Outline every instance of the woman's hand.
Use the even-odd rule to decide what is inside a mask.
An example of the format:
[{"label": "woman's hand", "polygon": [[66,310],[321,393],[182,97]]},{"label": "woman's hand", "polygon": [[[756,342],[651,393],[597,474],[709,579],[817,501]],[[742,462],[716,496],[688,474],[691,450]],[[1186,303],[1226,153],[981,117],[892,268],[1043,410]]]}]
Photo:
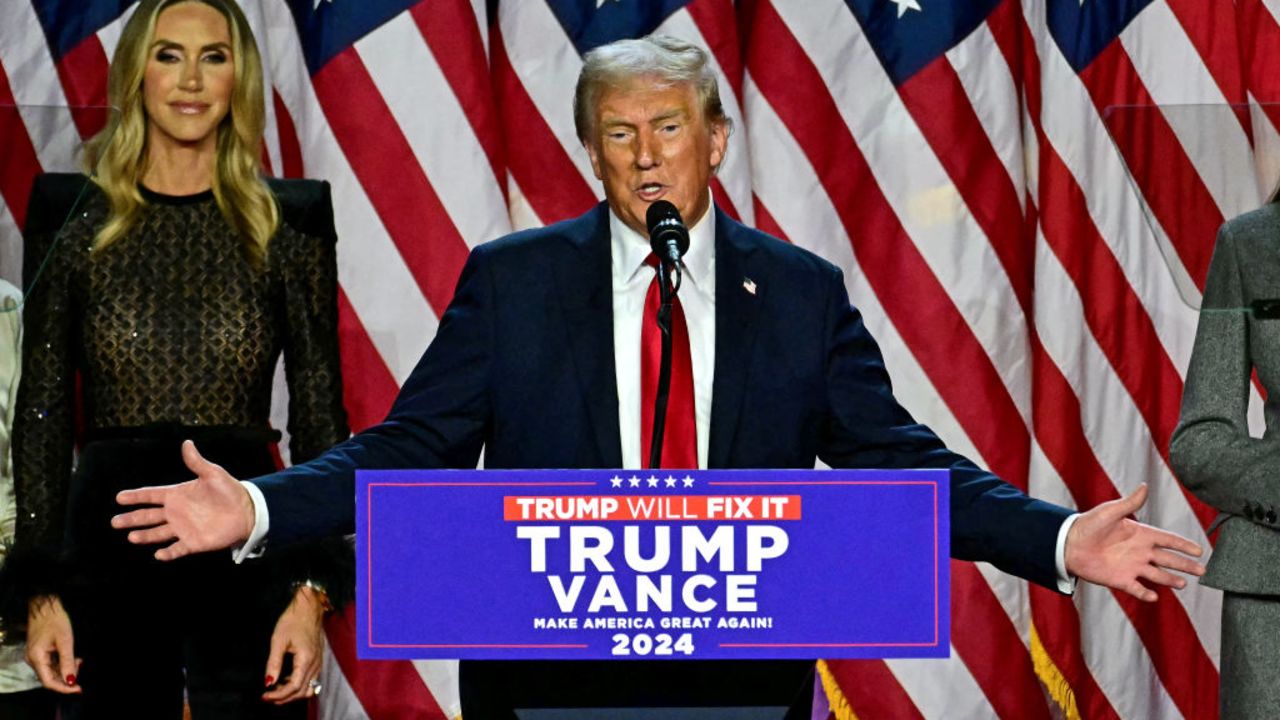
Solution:
[{"label": "woman's hand", "polygon": [[77,681],[81,660],[75,657],[73,635],[70,619],[57,596],[44,596],[30,601],[29,606],[26,657],[27,663],[34,669],[45,688],[64,694],[77,694],[83,692]]},{"label": "woman's hand", "polygon": [[[312,682],[319,674],[322,665],[324,636],[322,622],[328,603],[323,591],[308,585],[297,587],[292,601],[277,621],[270,643],[270,651],[266,668],[265,684],[269,687],[279,679],[286,682],[264,694],[262,699],[279,705],[306,698],[319,693],[318,686],[313,687]],[[279,677],[285,653],[292,655],[292,670],[288,679]]]}]

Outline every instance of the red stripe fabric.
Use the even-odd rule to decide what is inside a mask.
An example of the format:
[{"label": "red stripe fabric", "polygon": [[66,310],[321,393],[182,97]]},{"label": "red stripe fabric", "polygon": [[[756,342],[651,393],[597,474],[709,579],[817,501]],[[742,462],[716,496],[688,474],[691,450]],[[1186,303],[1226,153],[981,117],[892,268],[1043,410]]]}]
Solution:
[{"label": "red stripe fabric", "polygon": [[[1198,640],[1194,629],[1180,603],[1162,588],[1160,601],[1148,605],[1118,591],[1113,594],[1138,631],[1167,690],[1186,717],[1209,717],[1217,711],[1217,672]],[[1068,484],[1079,507],[1090,507],[1119,497],[1077,424],[1064,420],[1080,416],[1079,403],[1065,379],[1038,347],[1037,391],[1044,402],[1037,406],[1036,426],[1037,436],[1060,476],[1071,479]]]},{"label": "red stripe fabric", "polygon": [[72,110],[72,116],[81,136],[86,139],[94,135],[104,127],[108,118],[107,99],[107,79],[108,59],[101,43],[96,35],[90,35],[64,55],[55,65],[68,105]]},{"label": "red stripe fabric", "polygon": [[356,628],[354,624],[359,613],[353,604],[341,611],[332,615],[326,620],[326,633],[333,653],[347,682],[360,700],[366,715],[372,720],[420,719],[425,720],[452,720],[443,712],[411,663],[403,661],[358,660],[355,651]]},{"label": "red stripe fabric", "polygon": [[[456,282],[469,250],[425,175],[412,150],[354,48],[348,48],[328,62],[312,79],[318,98],[336,138],[370,200],[408,267],[437,316],[442,315],[452,296]],[[378,137],[378,143],[368,142],[370,137]]]},{"label": "red stripe fabric", "polygon": [[[1246,76],[1241,72],[1241,38],[1235,10],[1229,3],[1203,2],[1199,0],[1166,0],[1168,6],[1186,34],[1205,67],[1221,91],[1225,102],[1235,104],[1247,102]],[[1242,110],[1235,115],[1241,119],[1244,132],[1252,135],[1247,113]]]},{"label": "red stripe fabric", "polygon": [[[1260,104],[1260,109],[1270,121],[1274,128],[1280,128],[1280,74],[1275,72],[1274,58],[1280,57],[1280,26],[1261,0],[1243,0],[1236,4],[1240,28],[1247,29],[1242,40],[1241,55],[1249,91]],[[1275,187],[1266,187],[1267,195],[1271,194]],[[1264,181],[1276,182],[1276,178],[1268,178]]]},{"label": "red stripe fabric", "polygon": [[19,228],[25,227],[27,208],[33,179],[42,169],[34,147],[31,141],[23,118],[17,108],[7,72],[5,66],[0,66],[0,139],[3,143],[4,162],[0,162],[0,194]]},{"label": "red stripe fabric", "polygon": [[[1080,75],[1119,150],[1123,154],[1132,177],[1197,285],[1203,287],[1212,250],[1212,240],[1224,218],[1164,116],[1164,112],[1186,112],[1180,108],[1161,109],[1156,107],[1131,60],[1120,44],[1113,44],[1101,53]],[[1121,185],[1116,188],[1117,194],[1129,189]]]},{"label": "red stripe fabric", "polygon": [[869,720],[876,718],[891,718],[905,720],[924,717],[888,667],[883,661],[859,660],[831,660],[826,662],[832,675],[841,688],[850,707],[857,716]]},{"label": "red stripe fabric", "polygon": [[495,89],[501,108],[509,174],[520,186],[527,200],[543,224],[549,224],[581,214],[597,203],[596,196],[563,149],[524,88],[506,53],[500,29],[494,24],[491,31],[490,50]]},{"label": "red stripe fabric", "polygon": [[[1169,440],[1178,417],[1182,383],[1179,374],[1165,351],[1154,326],[1119,265],[1089,217],[1085,197],[1067,168],[1043,137],[1041,143],[1041,196],[1046,203],[1040,208],[1043,233],[1050,247],[1075,284],[1084,303],[1085,317],[1092,334],[1131,395],[1148,426],[1154,442],[1167,464]],[[1183,490],[1202,526],[1207,528],[1217,513]]]},{"label": "red stripe fabric", "polygon": [[1018,193],[1009,174],[996,153],[955,71],[944,55],[927,66],[899,87],[899,95],[950,177],[976,222],[981,227],[1005,270],[1024,315],[1031,320],[1034,248],[1023,229],[1024,219]]},{"label": "red stripe fabric", "polygon": [[[769,2],[759,2],[752,26],[754,52],[748,51],[748,70],[764,95],[795,136],[833,200],[865,274],[890,317],[943,398],[995,471],[1005,477],[1025,478],[1029,457],[1029,435],[991,362],[889,208],[817,72]],[[959,608],[967,623],[952,622],[955,629],[982,627],[982,632],[954,632],[952,641],[990,700],[1012,703],[1023,713],[1048,714],[1030,658],[999,603],[971,564],[952,563],[952,596],[964,602]]]},{"label": "red stripe fabric", "polygon": [[[496,177],[500,179],[505,176],[501,126],[496,112],[491,81],[480,28],[470,3],[465,0],[423,0],[409,11],[471,125]],[[499,183],[506,193],[505,183]]]},{"label": "red stripe fabric", "polygon": [[352,432],[359,432],[379,422],[386,416],[399,389],[394,377],[373,344],[345,293],[339,292],[339,331],[344,389],[344,402]]}]

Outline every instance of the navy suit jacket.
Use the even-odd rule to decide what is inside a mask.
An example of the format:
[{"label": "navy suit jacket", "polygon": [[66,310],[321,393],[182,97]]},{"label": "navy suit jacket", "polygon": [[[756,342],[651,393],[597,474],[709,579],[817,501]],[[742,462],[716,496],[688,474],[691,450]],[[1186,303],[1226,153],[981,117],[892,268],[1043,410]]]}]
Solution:
[{"label": "navy suit jacket", "polygon": [[[476,248],[469,257],[437,335],[402,388],[386,420],[309,462],[254,481],[267,499],[272,544],[354,530],[354,469],[474,468],[483,447],[488,468],[618,468],[621,464],[612,319],[609,213],[604,203],[576,219],[511,235]],[[848,299],[840,270],[817,256],[733,221],[716,209],[716,341],[708,464],[712,468],[812,468],[816,457],[837,468],[951,468],[951,556],[961,559],[987,561],[1008,572],[1056,589],[1054,554],[1057,533],[1069,510],[1031,498],[950,450],[895,401],[879,349]],[[747,278],[755,282],[754,294],[743,287]]]}]

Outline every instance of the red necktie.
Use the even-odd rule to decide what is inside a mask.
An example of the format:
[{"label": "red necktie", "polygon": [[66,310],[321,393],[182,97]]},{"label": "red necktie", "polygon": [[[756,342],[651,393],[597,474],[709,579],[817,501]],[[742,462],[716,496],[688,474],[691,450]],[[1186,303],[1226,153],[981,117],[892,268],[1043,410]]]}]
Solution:
[{"label": "red necktie", "polygon": [[[677,296],[673,301],[671,324],[672,328],[672,362],[669,395],[660,468],[694,469],[698,468],[697,441],[692,368],[688,331],[682,307]],[[654,403],[657,392],[661,358],[661,332],[657,324],[657,315],[660,304],[660,292],[658,276],[656,272],[646,295],[641,341],[641,451],[642,467],[649,468],[654,412]],[[652,253],[645,261],[648,266],[657,268],[658,260]]]}]

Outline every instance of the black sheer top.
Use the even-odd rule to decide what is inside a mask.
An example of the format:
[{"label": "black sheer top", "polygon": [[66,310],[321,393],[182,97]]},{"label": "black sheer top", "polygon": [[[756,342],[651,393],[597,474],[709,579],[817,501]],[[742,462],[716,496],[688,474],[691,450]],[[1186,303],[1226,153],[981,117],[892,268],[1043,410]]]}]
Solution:
[{"label": "black sheer top", "polygon": [[309,459],[349,435],[343,407],[337,336],[335,235],[328,184],[314,181],[270,181],[283,217],[261,269],[252,263],[242,241],[220,213],[211,192],[176,198],[143,191],[149,206],[133,231],[98,253],[89,253],[94,235],[107,216],[106,198],[82,175],[47,175],[37,179],[28,210],[23,286],[29,288],[24,313],[23,377],[19,390],[13,438],[18,544],[55,545],[60,541],[73,452],[76,373],[81,375],[85,434],[166,425],[267,429],[274,367],[283,351],[289,395],[290,452],[295,463]]}]

